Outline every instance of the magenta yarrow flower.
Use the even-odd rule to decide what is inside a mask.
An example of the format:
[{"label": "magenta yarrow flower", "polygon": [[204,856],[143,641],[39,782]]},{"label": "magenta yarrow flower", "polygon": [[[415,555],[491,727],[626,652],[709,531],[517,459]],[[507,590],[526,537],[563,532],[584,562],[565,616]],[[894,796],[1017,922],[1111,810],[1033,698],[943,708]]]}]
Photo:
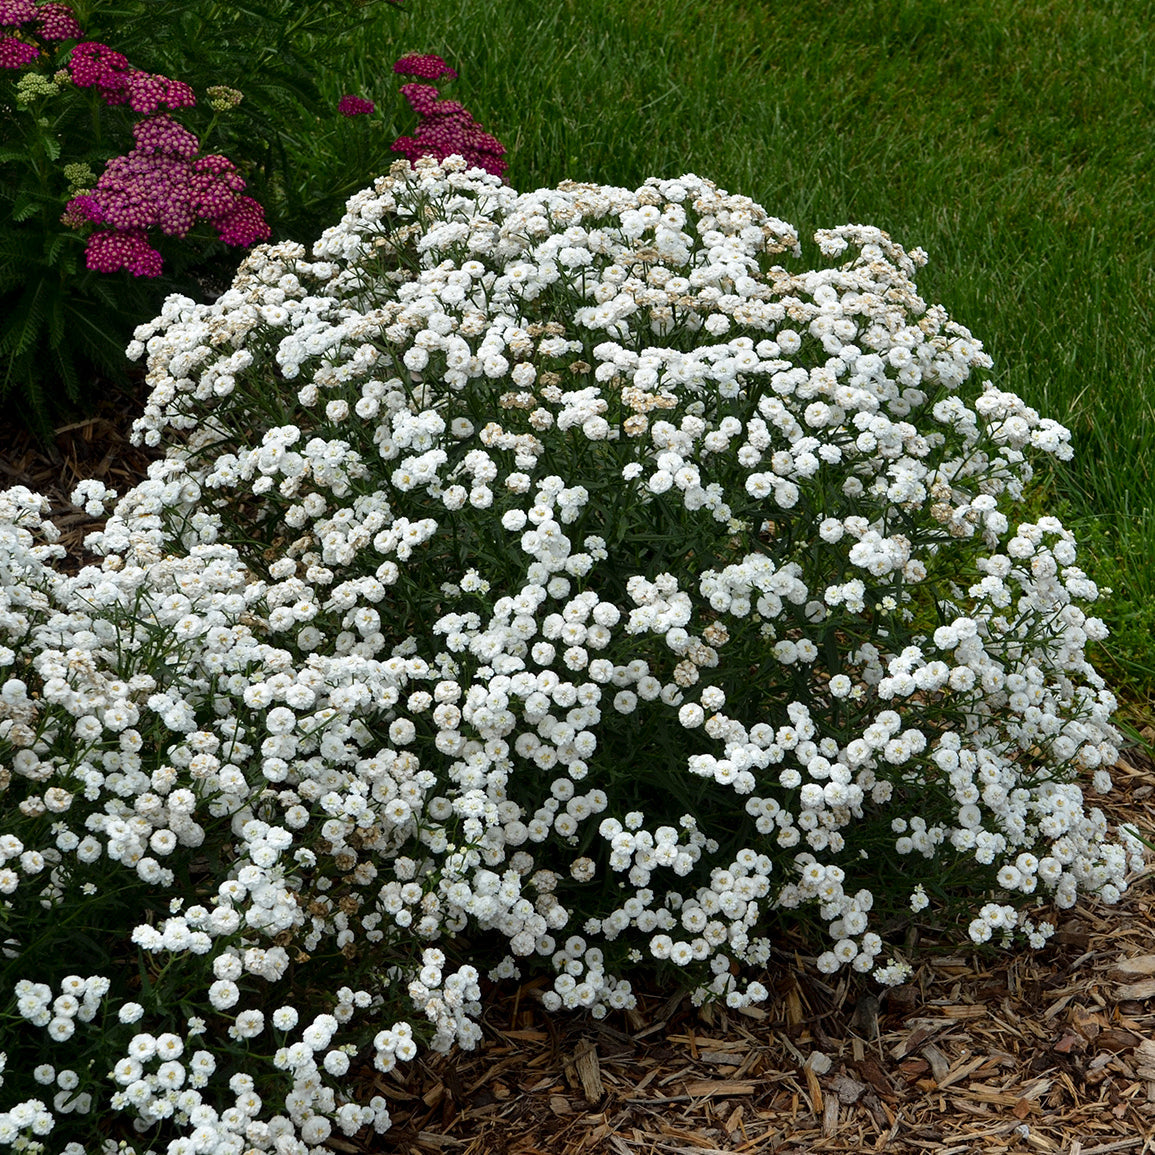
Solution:
[{"label": "magenta yarrow flower", "polygon": [[337,107],[340,114],[347,117],[354,117],[373,113],[376,108],[373,101],[353,95],[345,95],[340,100]]},{"label": "magenta yarrow flower", "polygon": [[259,204],[250,197],[240,195],[247,185],[229,158],[213,154],[195,159],[200,144],[195,136],[164,113],[138,121],[133,130],[137,145],[130,153],[109,160],[94,190],[69,200],[62,220],[73,225],[89,222],[104,226],[88,238],[89,267],[105,272],[123,268],[138,276],[157,276],[160,268],[149,255],[153,250],[136,242],[118,248],[106,238],[116,233],[144,239],[147,229],[155,227],[167,235],[185,237],[199,219],[210,222],[224,243],[245,247],[272,235]]},{"label": "magenta yarrow flower", "polygon": [[133,135],[136,142],[136,151],[144,153],[159,153],[188,159],[194,157],[199,149],[199,141],[196,136],[166,114],[159,114],[138,121],[133,127]]},{"label": "magenta yarrow flower", "polygon": [[37,19],[38,13],[37,5],[31,0],[0,0],[0,27],[6,27],[17,28],[24,24],[29,23]]},{"label": "magenta yarrow flower", "polygon": [[191,202],[199,218],[215,222],[231,213],[239,200],[238,194],[246,188],[245,182],[230,160],[222,156],[213,154],[197,160],[192,167],[190,182]]},{"label": "magenta yarrow flower", "polygon": [[198,173],[222,180],[235,190],[239,191],[246,187],[244,182],[232,161],[220,154],[209,154],[195,161],[194,170]]},{"label": "magenta yarrow flower", "polygon": [[124,55],[101,43],[86,41],[78,44],[73,48],[68,66],[74,83],[80,87],[99,87],[107,103],[124,103],[124,99],[107,99],[106,92],[115,95],[123,92],[131,67]]},{"label": "magenta yarrow flower", "polygon": [[430,80],[436,80],[441,78],[456,79],[458,75],[441,57],[429,54],[408,54],[397,60],[393,66],[394,73]]},{"label": "magenta yarrow flower", "polygon": [[105,219],[104,211],[98,198],[90,193],[75,196],[67,203],[62,221],[75,228],[85,222],[103,223]]},{"label": "magenta yarrow flower", "polygon": [[143,230],[118,231],[106,230],[92,234],[89,240],[86,251],[86,264],[89,269],[103,273],[111,273],[123,269],[137,277],[158,277],[162,269],[162,256],[149,245]]},{"label": "magenta yarrow flower", "polygon": [[459,102],[438,99],[438,90],[429,85],[407,84],[399,89],[421,119],[413,137],[399,137],[391,147],[411,162],[423,156],[431,156],[440,161],[451,155],[460,155],[472,166],[502,177],[509,166],[502,159],[506,150],[493,135],[486,132]]},{"label": "magenta yarrow flower", "polygon": [[[89,199],[94,200],[99,216],[90,218],[118,230],[142,229],[157,226],[166,234],[183,237],[195,223],[196,215],[190,203],[188,163],[180,158],[143,154],[135,151],[110,161]],[[91,213],[94,206],[84,203],[77,210]]]},{"label": "magenta yarrow flower", "polygon": [[226,213],[216,218],[212,222],[223,242],[233,246],[246,247],[266,239],[272,234],[265,220],[262,207],[252,197],[242,196],[236,198],[231,209]]},{"label": "magenta yarrow flower", "polygon": [[40,55],[40,51],[34,46],[12,37],[0,37],[0,68],[9,69],[15,69],[22,68]]},{"label": "magenta yarrow flower", "polygon": [[131,66],[126,57],[105,45],[94,42],[81,42],[73,50],[69,65],[74,83],[81,87],[97,87],[103,101],[111,106],[126,104],[135,112],[150,114],[164,108],[172,110],[196,105],[196,97],[190,85],[158,74],[151,74]]},{"label": "magenta yarrow flower", "polygon": [[83,33],[71,8],[61,3],[50,2],[40,6],[36,13],[38,22],[36,32],[42,39],[54,42],[81,38]]},{"label": "magenta yarrow flower", "polygon": [[401,86],[399,91],[406,99],[414,111],[420,116],[428,116],[439,100],[439,90],[433,86],[415,83],[408,83]]},{"label": "magenta yarrow flower", "polygon": [[[184,237],[199,219],[210,221],[226,244],[246,246],[271,236],[262,208],[253,198],[240,195],[247,185],[230,160],[215,154],[195,159],[200,145],[197,137],[161,111],[195,106],[195,94],[188,84],[132,67],[124,55],[99,42],[82,41],[73,48],[68,67],[77,87],[96,87],[106,105],[126,105],[145,116],[132,127],[136,146],[128,153],[110,160],[93,190],[70,199],[60,220],[72,228],[94,223],[100,227],[89,236],[86,248],[87,268],[100,272],[128,271],[135,276],[157,277],[162,272],[162,255],[148,243],[147,229],[155,227],[167,235]],[[35,23],[35,34],[47,42],[78,38],[83,34],[70,7],[54,0],[39,6],[31,0],[0,0],[0,27],[16,28]],[[19,68],[41,55],[37,48],[11,36],[0,36],[0,68]]]},{"label": "magenta yarrow flower", "polygon": [[195,106],[196,98],[193,90],[188,84],[157,74],[135,71],[128,76],[126,83],[129,107],[135,112],[151,114],[162,108],[175,109]]},{"label": "magenta yarrow flower", "polygon": [[[89,206],[78,203],[85,198],[77,197],[68,203],[59,221],[67,227],[75,229],[81,227],[86,221],[95,220],[97,216],[88,216]],[[99,214],[99,205],[94,203],[92,212]]]}]

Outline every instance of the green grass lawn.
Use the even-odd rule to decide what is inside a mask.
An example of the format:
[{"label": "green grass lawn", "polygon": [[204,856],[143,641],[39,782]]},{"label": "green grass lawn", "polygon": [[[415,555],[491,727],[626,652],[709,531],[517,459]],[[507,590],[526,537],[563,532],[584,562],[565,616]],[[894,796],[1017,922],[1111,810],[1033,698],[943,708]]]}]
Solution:
[{"label": "green grass lawn", "polygon": [[510,183],[523,190],[570,178],[635,186],[649,176],[695,172],[758,201],[805,233],[851,220],[879,225],[909,247],[920,245],[932,255],[921,287],[980,337],[995,358],[997,381],[1075,430],[1076,459],[1045,483],[1032,508],[1057,509],[1085,542],[1085,567],[1114,593],[1102,606],[1114,634],[1099,656],[1099,666],[1141,715],[1155,702],[1155,661],[1147,645],[1155,624],[1155,430],[1152,305],[1155,294],[1155,4],[1142,0],[871,0],[792,5],[760,0],[415,0],[403,11],[383,6],[371,48],[335,86],[389,100],[392,85],[384,73],[400,49],[443,54],[462,74],[449,91],[510,147]]}]

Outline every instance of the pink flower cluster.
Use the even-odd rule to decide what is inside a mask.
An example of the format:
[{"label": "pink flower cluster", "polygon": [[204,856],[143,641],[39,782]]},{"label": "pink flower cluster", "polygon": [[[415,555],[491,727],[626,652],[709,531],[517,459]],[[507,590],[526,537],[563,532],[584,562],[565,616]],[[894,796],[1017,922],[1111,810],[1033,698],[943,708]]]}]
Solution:
[{"label": "pink flower cluster", "polygon": [[[124,269],[136,276],[157,276],[161,272],[162,256],[149,244],[148,229],[157,228],[167,236],[185,237],[199,219],[211,223],[224,243],[246,247],[271,236],[261,205],[242,193],[247,185],[231,161],[220,155],[198,157],[199,139],[164,112],[195,106],[197,98],[189,84],[133,67],[123,54],[102,43],[86,40],[70,6],[53,0],[0,0],[0,30],[14,30],[17,35],[0,35],[0,68],[19,69],[39,58],[42,50],[28,40],[57,41],[76,39],[67,67],[77,87],[95,88],[106,105],[125,105],[143,117],[134,127],[135,148],[109,161],[94,190],[70,199],[60,220],[69,227],[99,226],[87,239],[87,267],[104,273]],[[426,83],[408,83],[400,89],[420,119],[414,135],[397,138],[392,147],[411,161],[427,155],[440,160],[457,153],[472,165],[500,176],[505,174],[504,147],[478,124],[459,102],[440,99],[437,89]],[[408,54],[395,61],[393,72],[423,81],[457,78],[457,73],[439,55]],[[336,109],[345,117],[367,116],[376,110],[373,101],[352,94],[342,97]]]},{"label": "pink flower cluster", "polygon": [[[75,197],[66,206],[64,220],[72,224],[88,222],[109,226],[90,235],[86,251],[87,267],[106,273],[123,267],[137,276],[154,276],[160,273],[160,254],[147,247],[146,230],[156,226],[166,235],[184,237],[199,219],[209,221],[226,244],[246,246],[267,238],[271,234],[260,207],[252,198],[240,195],[246,184],[231,161],[217,154],[197,158],[198,138],[164,113],[141,120],[133,129],[136,147],[129,153],[109,161],[93,192]],[[108,239],[110,231],[128,238],[123,244]]]},{"label": "pink flower cluster", "polygon": [[353,95],[344,95],[338,103],[338,112],[345,117],[354,117],[373,113],[376,108],[373,101]]},{"label": "pink flower cluster", "polygon": [[0,37],[0,68],[11,69],[21,68],[37,58],[40,54],[39,50],[34,46],[12,37]]},{"label": "pink flower cluster", "polygon": [[189,85],[158,74],[151,74],[132,67],[126,57],[105,45],[95,42],[82,42],[74,48],[69,65],[73,81],[80,87],[97,87],[103,101],[109,105],[127,104],[135,113],[152,114],[162,108],[173,109],[195,106],[195,94]]},{"label": "pink flower cluster", "polygon": [[123,232],[108,230],[97,232],[90,237],[86,252],[86,263],[88,268],[98,272],[111,273],[123,269],[138,277],[158,277],[162,270],[161,254],[151,247],[143,230],[136,229]]},{"label": "pink flower cluster", "polygon": [[[451,155],[461,155],[469,164],[502,177],[509,166],[502,158],[506,151],[496,137],[485,131],[459,102],[440,99],[438,89],[428,84],[408,83],[399,89],[420,119],[414,136],[400,136],[391,148],[412,162],[423,156],[432,156],[440,161]],[[441,57],[430,55],[407,55],[394,64],[394,72],[423,79],[456,78],[457,74]]]},{"label": "pink flower cluster", "polygon": [[423,156],[432,156],[440,161],[451,155],[461,155],[470,165],[502,177],[509,165],[502,159],[506,150],[493,135],[485,131],[459,102],[439,99],[438,90],[427,84],[404,84],[400,90],[420,119],[414,135],[398,137],[391,148],[412,162]]},{"label": "pink flower cluster", "polygon": [[31,0],[0,0],[0,27],[20,27],[37,19],[38,15],[37,5]]},{"label": "pink flower cluster", "polygon": [[[44,41],[55,42],[80,37],[82,32],[70,8],[60,3],[47,3],[38,7],[32,0],[0,0],[0,28],[21,30],[30,32]],[[22,68],[40,56],[40,50],[34,45],[10,35],[0,36],[0,68],[9,69]]]},{"label": "pink flower cluster", "polygon": [[43,40],[54,42],[82,37],[83,33],[71,9],[65,4],[52,2],[37,6],[32,0],[0,0],[0,27],[21,29],[34,24],[33,32]]},{"label": "pink flower cluster", "polygon": [[55,42],[71,39],[79,39],[83,33],[72,11],[67,5],[60,3],[47,3],[40,6],[37,32],[43,39]]},{"label": "pink flower cluster", "polygon": [[439,56],[428,54],[409,54],[398,59],[393,66],[393,73],[429,80],[436,80],[444,77],[451,80],[457,78],[458,74]]}]

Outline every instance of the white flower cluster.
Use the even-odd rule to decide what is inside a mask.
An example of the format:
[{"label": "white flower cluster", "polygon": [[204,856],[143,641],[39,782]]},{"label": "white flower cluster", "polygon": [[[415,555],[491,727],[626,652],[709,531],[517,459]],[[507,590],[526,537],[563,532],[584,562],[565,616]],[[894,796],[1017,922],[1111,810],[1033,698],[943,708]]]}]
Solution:
[{"label": "white flower cluster", "polygon": [[[480,1028],[475,1020],[481,1013],[479,974],[472,965],[466,964],[455,973],[442,977],[446,958],[444,953],[436,948],[428,948],[422,952],[423,967],[408,985],[408,993],[415,1006],[419,1006],[437,1030],[429,1044],[434,1051],[447,1052],[454,1043],[472,1050],[482,1038]],[[415,1050],[411,1042],[405,1048],[393,1041],[397,1036],[396,1030],[391,1038],[386,1033],[386,1040],[378,1046],[378,1069],[390,1069],[381,1059],[382,1052],[394,1057],[409,1058]]]},{"label": "white flower cluster", "polygon": [[[70,974],[60,984],[60,994],[55,997],[48,985],[23,979],[15,984],[16,1008],[19,1015],[33,1025],[44,1028],[54,1041],[63,1041],[72,1037],[77,1021],[84,1023],[92,1021],[111,985],[110,980],[103,976],[92,976],[86,979]],[[2,841],[10,846],[16,840],[7,835]]]},{"label": "white flower cluster", "polygon": [[[1116,901],[1143,855],[1130,831],[1112,832],[1083,789],[1110,790],[1114,699],[1084,653],[1104,632],[1071,535],[1053,517],[1015,523],[1034,454],[1070,455],[1067,431],[974,375],[990,365],[977,340],[919,297],[912,277],[925,258],[860,225],[817,234],[830,267],[790,272],[800,250],[792,228],[696,176],[650,181],[635,191],[575,183],[522,195],[455,161],[399,165],[349,202],[346,216],[314,245],[261,246],[212,307],[173,296],[129,351],[147,358],[152,393],[136,434],[166,452],[88,543],[104,560],[70,577],[56,570],[46,502],[23,489],[0,494],[0,786],[18,823],[0,839],[0,884],[17,950],[48,910],[126,887],[143,905],[121,941],[157,979],[150,993],[103,989],[89,1000],[119,1006],[110,1106],[171,1137],[169,1152],[321,1150],[332,1131],[389,1126],[383,1099],[362,1104],[353,1074],[480,1039],[480,964],[497,980],[536,964],[553,976],[544,1005],[603,1014],[634,1005],[630,975],[656,969],[733,1008],[764,1000],[776,924],[815,911],[830,932],[816,965],[900,983],[910,972],[882,938],[888,920],[973,895],[972,940],[1042,944],[1052,928],[1026,911],[1087,892]],[[22,991],[31,1025],[83,1022],[87,986],[69,1016],[35,986]],[[454,957],[461,937],[498,945],[491,959]],[[186,1017],[160,998],[166,981],[200,1014]],[[73,500],[97,507],[110,495],[90,483]],[[349,984],[332,996],[334,960],[344,960]]]}]

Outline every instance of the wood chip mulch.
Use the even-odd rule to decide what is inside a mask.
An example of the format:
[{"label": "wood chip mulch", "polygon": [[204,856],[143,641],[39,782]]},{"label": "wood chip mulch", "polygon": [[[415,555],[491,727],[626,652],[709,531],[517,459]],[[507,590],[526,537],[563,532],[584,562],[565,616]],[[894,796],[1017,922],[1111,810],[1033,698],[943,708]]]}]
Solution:
[{"label": "wood chip mulch", "polygon": [[[390,1101],[394,1128],[364,1144],[332,1137],[329,1145],[353,1155],[775,1155],[836,1155],[876,1152],[947,1155],[1155,1153],[1155,892],[1146,876],[1136,880],[1118,907],[1087,903],[1056,915],[1060,931],[1042,952],[948,954],[924,937],[915,975],[905,987],[872,993],[846,979],[829,984],[785,944],[766,979],[772,1001],[744,1013],[693,1006],[681,994],[643,992],[637,1010],[604,1019],[546,1013],[536,997],[544,980],[490,991],[478,1050],[441,1056],[424,1053],[404,1071],[376,1077],[375,1089]],[[108,402],[98,416],[59,431],[50,454],[22,433],[0,427],[0,488],[19,483],[49,495],[72,554],[95,525],[67,499],[77,480],[97,476],[123,494],[157,456],[129,445],[131,413],[122,400]],[[1117,787],[1104,806],[1113,821],[1134,823],[1146,838],[1155,830],[1155,764],[1138,745],[1128,750],[1114,771]],[[1141,735],[1149,748],[1155,728]]]}]

